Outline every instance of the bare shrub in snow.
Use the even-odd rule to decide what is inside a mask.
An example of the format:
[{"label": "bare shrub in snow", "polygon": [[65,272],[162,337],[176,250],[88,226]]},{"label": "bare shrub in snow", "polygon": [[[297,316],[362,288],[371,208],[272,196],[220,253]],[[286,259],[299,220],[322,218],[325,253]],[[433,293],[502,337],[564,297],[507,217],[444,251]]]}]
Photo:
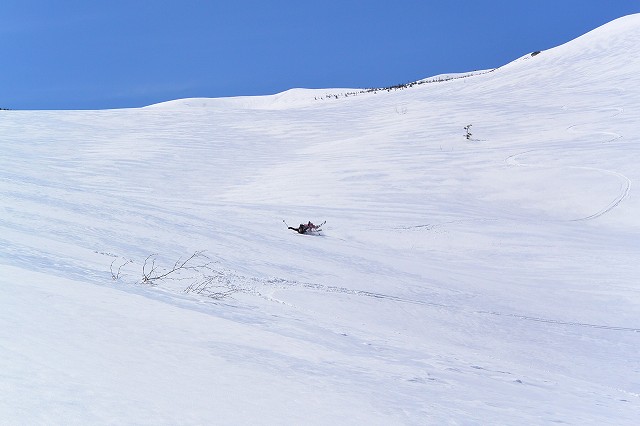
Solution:
[{"label": "bare shrub in snow", "polygon": [[465,136],[467,140],[470,140],[472,135],[471,131],[470,133],[470,129],[472,125],[473,124],[470,124],[464,127],[465,132],[466,132],[464,136]]},{"label": "bare shrub in snow", "polygon": [[203,279],[192,282],[184,291],[186,293],[193,293],[210,298],[219,299],[226,297],[241,290],[237,285],[233,283],[225,273],[220,271],[214,271],[214,273],[203,278]]},{"label": "bare shrub in snow", "polygon": [[117,259],[114,259],[111,264],[110,266],[110,270],[113,281],[118,280],[121,278],[122,270],[122,268],[129,264],[134,262],[131,260],[127,260],[122,264],[118,267],[117,271],[114,271],[113,266]]},{"label": "bare shrub in snow", "polygon": [[145,260],[142,269],[142,283],[153,285],[158,281],[165,280],[184,279],[184,272],[190,272],[199,273],[204,270],[209,270],[212,264],[205,255],[203,251],[196,251],[184,261],[180,258],[174,263],[172,267],[167,268],[163,268],[156,264],[157,254],[150,254]]},{"label": "bare shrub in snow", "polygon": [[[169,266],[162,266],[158,261],[158,254],[152,254],[147,256],[142,264],[140,284],[155,286],[169,282],[184,282],[185,287],[184,292],[197,294],[214,299],[222,299],[238,291],[236,287],[218,271],[214,267],[215,262],[210,261],[203,251],[196,251],[186,259],[180,258]],[[122,270],[127,264],[135,263],[131,260],[127,260],[114,271],[115,259],[110,266],[112,280],[118,280],[123,276]]]}]

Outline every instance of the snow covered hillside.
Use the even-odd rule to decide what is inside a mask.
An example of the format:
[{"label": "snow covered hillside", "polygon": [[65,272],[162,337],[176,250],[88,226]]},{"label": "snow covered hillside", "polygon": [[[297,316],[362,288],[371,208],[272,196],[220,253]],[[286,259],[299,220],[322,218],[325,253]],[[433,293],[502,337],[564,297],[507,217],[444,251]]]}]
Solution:
[{"label": "snow covered hillside", "polygon": [[[616,20],[560,47],[523,57],[491,72],[395,90],[358,93],[355,89],[293,90],[273,96],[179,100],[137,109],[94,111],[0,111],[0,425],[382,424],[637,424],[640,417],[640,73],[640,14]],[[283,219],[291,225],[327,220],[322,236],[300,235],[286,229]],[[184,267],[163,279],[153,279],[195,255]],[[462,128],[470,124],[472,136],[466,139]]]}]

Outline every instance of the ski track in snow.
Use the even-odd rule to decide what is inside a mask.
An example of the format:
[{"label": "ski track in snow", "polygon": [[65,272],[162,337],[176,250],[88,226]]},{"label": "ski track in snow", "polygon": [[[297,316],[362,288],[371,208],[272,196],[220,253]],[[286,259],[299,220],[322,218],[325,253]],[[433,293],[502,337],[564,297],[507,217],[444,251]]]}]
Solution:
[{"label": "ski track in snow", "polygon": [[[333,286],[326,286],[318,284],[300,283],[287,283],[290,287],[302,288],[330,293],[335,293],[348,294],[362,297],[366,297],[388,301],[428,306],[477,314],[498,316],[515,318],[521,320],[532,321],[557,325],[581,327],[603,329],[615,331],[621,331],[640,332],[640,328],[612,326],[608,325],[594,324],[558,320],[524,315],[513,313],[508,313],[467,309],[457,306],[438,303],[384,294]],[[257,296],[266,297],[259,292],[256,292]],[[279,302],[278,300],[269,297],[269,299]],[[274,282],[282,282],[284,281],[277,280]],[[268,284],[274,281],[267,281]]]},{"label": "ski track in snow", "polygon": [[472,308],[434,302],[422,299],[410,298],[374,292],[335,286],[329,286],[321,284],[292,281],[281,278],[262,279],[254,277],[246,277],[231,271],[219,271],[218,284],[223,283],[236,291],[257,296],[276,303],[280,303],[295,308],[295,306],[285,301],[265,293],[265,289],[272,293],[275,289],[287,290],[292,289],[296,290],[301,289],[318,292],[343,294],[376,299],[383,301],[412,304],[482,315],[489,315],[514,318],[520,320],[531,321],[556,325],[600,329],[616,331],[640,332],[640,328],[617,326],[566,321],[520,314],[492,311],[476,310]]},{"label": "ski track in snow", "polygon": [[[505,159],[505,163],[510,166],[523,167],[558,168],[578,170],[586,170],[611,175],[619,178],[621,182],[620,191],[609,204],[592,214],[584,217],[566,220],[571,222],[575,222],[592,220],[600,217],[606,214],[615,208],[627,198],[629,197],[632,182],[628,177],[615,171],[592,167],[580,166],[568,166],[558,167],[541,164],[522,163],[517,160],[518,157],[535,152],[538,153],[552,154],[551,150],[542,148],[540,149],[533,149],[509,156]],[[598,131],[590,133],[599,134],[604,134],[612,136],[611,138],[599,143],[611,143],[622,138],[622,135],[612,132],[605,132]],[[568,131],[573,131],[578,127],[595,123],[587,123],[575,124],[566,129]],[[617,112],[609,118],[616,117],[624,112],[624,108],[619,107],[617,108],[611,108]]]}]

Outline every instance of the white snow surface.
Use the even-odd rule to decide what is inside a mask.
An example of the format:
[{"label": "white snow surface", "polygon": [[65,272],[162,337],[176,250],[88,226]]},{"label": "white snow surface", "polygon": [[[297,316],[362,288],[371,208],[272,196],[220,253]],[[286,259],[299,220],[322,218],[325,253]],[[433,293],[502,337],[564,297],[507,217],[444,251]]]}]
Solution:
[{"label": "white snow surface", "polygon": [[[612,22],[560,47],[523,57],[492,72],[397,90],[326,99],[331,90],[293,90],[274,96],[180,100],[138,109],[91,111],[0,111],[0,425],[25,425],[398,424],[517,424],[636,425],[640,419],[640,52],[640,14]],[[211,263],[203,275],[188,270],[178,278],[142,283],[145,258],[163,270],[201,250]],[[327,220],[322,236],[299,235],[285,228],[283,218],[290,224]],[[184,289],[202,279],[231,294],[222,299]],[[471,123],[471,141],[462,135]]]}]

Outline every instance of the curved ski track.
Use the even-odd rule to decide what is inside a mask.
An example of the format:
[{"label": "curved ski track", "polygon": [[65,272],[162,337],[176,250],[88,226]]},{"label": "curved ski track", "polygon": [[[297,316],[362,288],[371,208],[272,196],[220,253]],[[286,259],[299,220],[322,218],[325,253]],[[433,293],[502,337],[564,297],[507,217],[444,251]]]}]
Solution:
[{"label": "curved ski track", "polygon": [[[591,167],[579,166],[566,166],[558,168],[570,169],[589,170],[616,176],[622,181],[620,193],[607,205],[600,210],[590,215],[584,217],[565,220],[571,222],[585,221],[595,219],[604,215],[616,207],[629,196],[631,185],[631,180],[626,176],[618,172],[610,170]],[[545,151],[542,149],[533,149],[509,156],[505,159],[505,163],[510,166],[527,167],[550,167],[540,164],[528,164],[517,161],[517,157],[533,152]],[[614,135],[612,138],[599,143],[611,143],[623,137],[620,134],[611,132],[594,132],[600,134]],[[592,123],[573,124],[567,128],[567,131],[573,131],[576,127]],[[609,118],[616,117],[624,112],[624,108],[614,108],[618,112]]]}]

